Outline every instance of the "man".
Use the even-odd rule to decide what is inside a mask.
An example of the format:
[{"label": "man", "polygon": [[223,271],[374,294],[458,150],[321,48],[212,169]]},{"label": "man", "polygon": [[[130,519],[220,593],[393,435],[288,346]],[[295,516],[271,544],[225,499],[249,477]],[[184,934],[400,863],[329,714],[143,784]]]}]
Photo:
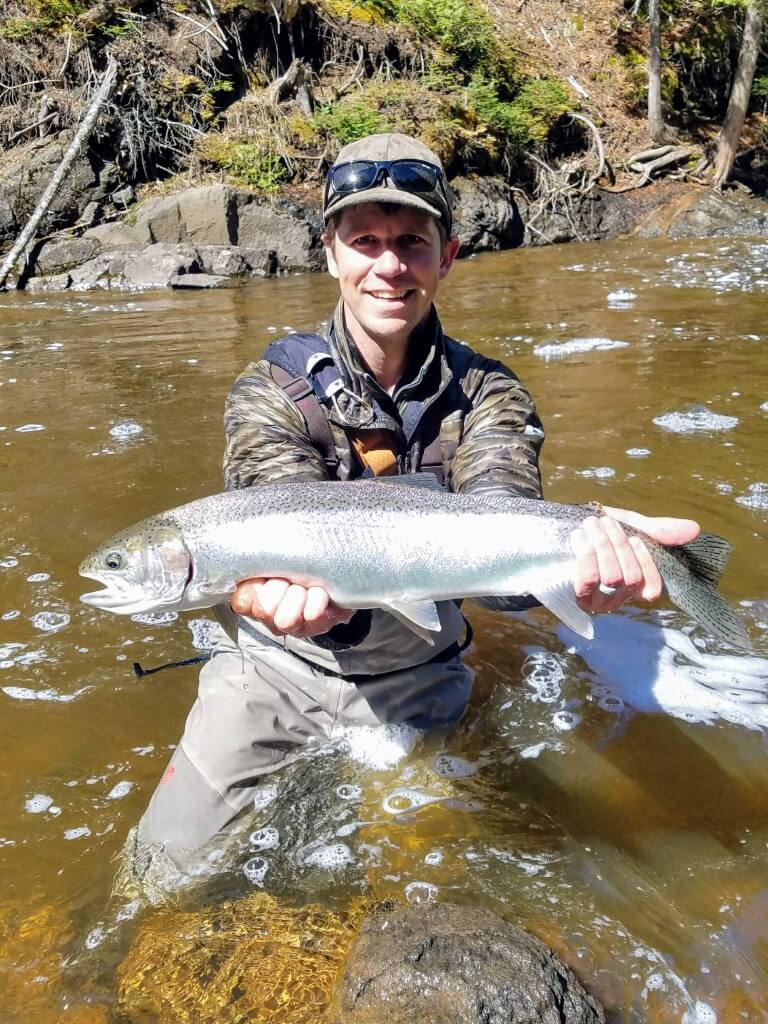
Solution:
[{"label": "man", "polygon": [[[538,458],[544,435],[530,395],[508,369],[445,336],[432,303],[440,283],[450,271],[460,243],[453,233],[450,192],[438,158],[420,142],[399,134],[376,135],[344,147],[328,176],[324,199],[328,270],[339,282],[340,300],[326,337],[294,334],[274,344],[236,380],[227,403],[224,469],[227,488],[249,487],[278,480],[343,479],[375,474],[434,471],[454,492],[501,492],[541,498]],[[342,726],[402,722],[422,728],[458,721],[470,695],[472,676],[459,657],[467,626],[455,602],[438,605],[442,628],[432,647],[383,610],[351,612],[335,606],[325,590],[277,578],[244,581],[219,616],[228,634],[201,672],[199,692],[180,744],[137,829],[136,863],[150,869],[159,853],[181,873],[190,870],[204,844],[254,801],[261,777],[298,756],[308,739],[326,737]],[[653,600],[662,592],[660,576],[644,544],[626,536],[617,519],[594,517],[572,536],[578,566],[576,589],[581,606],[591,612],[613,612],[631,595]],[[620,515],[663,543],[684,543],[698,534],[697,524],[682,520],[650,520],[623,511]],[[519,598],[507,606],[526,607],[537,602]]]}]

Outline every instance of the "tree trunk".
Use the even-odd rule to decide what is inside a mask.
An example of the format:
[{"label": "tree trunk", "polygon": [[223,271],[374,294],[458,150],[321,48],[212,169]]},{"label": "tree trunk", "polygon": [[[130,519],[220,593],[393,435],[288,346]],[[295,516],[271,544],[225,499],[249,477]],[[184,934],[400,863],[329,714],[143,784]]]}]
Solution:
[{"label": "tree trunk", "polygon": [[87,110],[82,122],[42,195],[34,211],[0,267],[0,291],[2,289],[8,276],[19,257],[34,235],[36,230],[62,183],[65,179],[80,149],[90,136],[99,113],[111,94],[117,78],[117,65],[114,58],[110,56],[102,81]]},{"label": "tree trunk", "polygon": [[719,189],[729,176],[732,170],[749,103],[756,66],[759,57],[763,18],[755,2],[751,2],[747,8],[739,57],[726,116],[717,140],[717,150],[714,162],[713,186]]},{"label": "tree trunk", "polygon": [[659,0],[649,0],[648,7],[649,29],[649,48],[648,107],[648,124],[651,140],[656,143],[664,142],[666,137],[666,127],[663,119],[661,99],[661,76],[662,66],[661,43],[660,12]]}]

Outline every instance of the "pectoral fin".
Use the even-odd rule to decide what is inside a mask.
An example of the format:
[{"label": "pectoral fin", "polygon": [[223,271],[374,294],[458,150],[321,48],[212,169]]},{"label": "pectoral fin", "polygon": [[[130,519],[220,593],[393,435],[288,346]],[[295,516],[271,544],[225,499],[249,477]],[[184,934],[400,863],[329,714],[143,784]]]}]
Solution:
[{"label": "pectoral fin", "polygon": [[540,602],[569,627],[585,639],[594,639],[594,628],[591,617],[577,605],[572,580],[561,580],[551,581],[535,590],[534,595]]},{"label": "pectoral fin", "polygon": [[396,601],[383,607],[418,636],[430,645],[434,647],[434,640],[430,633],[434,632],[440,632],[441,628],[440,620],[435,603],[431,601],[410,602],[406,601]]}]

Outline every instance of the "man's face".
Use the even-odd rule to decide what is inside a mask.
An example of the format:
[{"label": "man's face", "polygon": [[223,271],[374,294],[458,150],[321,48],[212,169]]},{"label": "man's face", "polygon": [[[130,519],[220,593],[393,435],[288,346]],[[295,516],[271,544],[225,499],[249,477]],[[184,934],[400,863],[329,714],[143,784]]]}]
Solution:
[{"label": "man's face", "polygon": [[326,248],[329,273],[337,278],[345,305],[347,327],[358,342],[364,335],[382,345],[407,342],[412,332],[427,317],[439,283],[452,266],[459,244],[457,239],[451,239],[443,246],[436,219],[415,209],[401,207],[393,212],[386,212],[376,204],[364,204],[343,210],[338,218],[334,243]]}]

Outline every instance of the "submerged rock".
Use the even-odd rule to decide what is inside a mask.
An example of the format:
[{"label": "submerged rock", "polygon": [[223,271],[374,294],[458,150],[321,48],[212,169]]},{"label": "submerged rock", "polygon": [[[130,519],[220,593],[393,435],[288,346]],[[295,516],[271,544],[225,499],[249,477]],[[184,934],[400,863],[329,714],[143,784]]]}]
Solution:
[{"label": "submerged rock", "polygon": [[366,921],[347,961],[333,1024],[403,1024],[414,1020],[424,1024],[597,1024],[606,1021],[602,1010],[569,969],[552,951],[532,935],[508,923],[487,909],[442,904],[430,904],[377,911]]}]

